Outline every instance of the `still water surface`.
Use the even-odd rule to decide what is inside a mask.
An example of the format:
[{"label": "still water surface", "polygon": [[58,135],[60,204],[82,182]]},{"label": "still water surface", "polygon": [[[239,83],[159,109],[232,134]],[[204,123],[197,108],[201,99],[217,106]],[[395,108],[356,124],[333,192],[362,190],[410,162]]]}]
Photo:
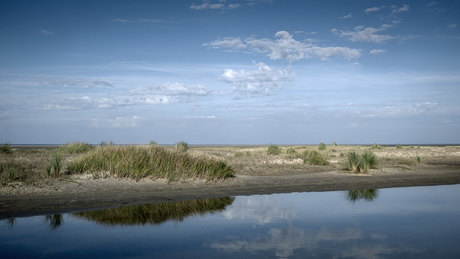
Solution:
[{"label": "still water surface", "polygon": [[0,224],[0,253],[2,258],[204,258],[460,258],[460,185],[399,188],[372,190],[244,196],[136,206],[125,208],[2,220]]}]

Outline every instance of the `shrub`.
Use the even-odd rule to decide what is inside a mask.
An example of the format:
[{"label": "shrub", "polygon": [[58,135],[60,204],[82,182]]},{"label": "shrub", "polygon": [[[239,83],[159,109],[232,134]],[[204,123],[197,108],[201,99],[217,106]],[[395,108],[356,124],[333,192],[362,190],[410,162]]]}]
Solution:
[{"label": "shrub", "polygon": [[152,140],[153,141],[149,141],[151,142],[148,144],[153,145],[155,146],[159,144],[157,142]]},{"label": "shrub", "polygon": [[332,145],[335,147],[337,147],[339,145],[335,142],[334,141]]},{"label": "shrub", "polygon": [[320,143],[318,147],[318,150],[326,150],[327,148],[327,147],[324,143]]},{"label": "shrub", "polygon": [[366,151],[362,154],[360,155],[356,152],[352,151],[354,152],[349,152],[347,155],[347,163],[346,165],[347,169],[353,172],[365,173],[369,171],[368,170],[372,168],[376,168],[378,162],[377,159],[376,155],[374,154],[370,151]]},{"label": "shrub", "polygon": [[270,144],[267,149],[267,154],[270,155],[279,155],[281,152],[281,148],[280,148],[276,145]]},{"label": "shrub", "polygon": [[402,149],[402,145],[401,144],[397,144],[396,148],[398,149]]},{"label": "shrub", "polygon": [[11,145],[8,143],[6,143],[0,147],[0,149],[2,153],[11,154],[12,152]]},{"label": "shrub", "polygon": [[182,141],[175,143],[175,150],[179,152],[186,152],[189,148],[188,144],[187,143],[187,142]]}]

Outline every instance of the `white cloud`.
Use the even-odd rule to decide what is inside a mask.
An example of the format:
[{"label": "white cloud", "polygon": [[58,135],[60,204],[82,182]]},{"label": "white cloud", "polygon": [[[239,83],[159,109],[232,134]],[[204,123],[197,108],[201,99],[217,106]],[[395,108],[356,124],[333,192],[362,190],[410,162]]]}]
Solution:
[{"label": "white cloud", "polygon": [[142,126],[140,125],[141,118],[138,116],[122,117],[120,116],[118,117],[106,119],[100,120],[102,119],[92,119],[91,122],[91,126],[97,128],[113,127],[116,128],[129,128]]},{"label": "white cloud", "polygon": [[55,33],[53,32],[42,29],[40,32],[45,35],[52,35]]},{"label": "white cloud", "polygon": [[355,59],[360,57],[360,52],[356,49],[352,49],[345,47],[323,47],[315,45],[311,43],[296,41],[287,31],[280,31],[275,34],[276,39],[259,39],[252,37],[242,40],[239,38],[227,37],[222,40],[219,39],[208,43],[203,44],[203,46],[219,49],[224,48],[235,50],[240,50],[245,49],[254,53],[267,53],[268,57],[273,60],[283,60],[288,63],[298,60],[314,58],[318,58],[322,60],[328,60],[335,57],[341,57],[347,59]]},{"label": "white cloud", "polygon": [[85,88],[100,87],[113,87],[114,85],[111,81],[107,80],[100,79],[84,78],[42,78],[38,80],[40,81],[39,82],[42,86],[61,87],[81,87]]},{"label": "white cloud", "polygon": [[114,19],[116,20],[112,20],[112,22],[129,23],[164,23],[165,21],[161,19],[139,19],[135,20],[119,19]]},{"label": "white cloud", "polygon": [[372,7],[371,8],[367,8],[367,9],[363,11],[367,13],[375,12],[380,10],[380,7]]},{"label": "white cloud", "polygon": [[233,85],[233,90],[237,97],[238,98],[244,98],[268,95],[270,94],[270,90],[278,88],[282,88],[283,84],[284,83],[290,80],[294,77],[293,73],[286,70],[274,70],[263,63],[256,63],[257,69],[248,71],[241,69],[242,70],[225,69],[220,78],[220,80]]},{"label": "white cloud", "polygon": [[346,19],[353,18],[352,15],[352,13],[349,13],[349,14],[342,17],[338,17],[342,19]]},{"label": "white cloud", "polygon": [[403,6],[398,8],[397,6],[392,6],[392,10],[393,8],[392,14],[398,13],[405,12],[409,10],[410,6],[409,6],[405,4]]},{"label": "white cloud", "polygon": [[386,53],[386,50],[382,49],[374,49],[369,52],[369,53],[373,55],[381,54]]},{"label": "white cloud", "polygon": [[237,37],[236,38],[232,37],[225,37],[225,38],[212,41],[208,43],[203,44],[203,46],[219,49],[219,48],[223,48],[239,50],[244,49],[247,47],[241,40],[241,38]]},{"label": "white cloud", "polygon": [[391,25],[383,24],[380,28],[376,28],[370,27],[365,28],[364,26],[356,26],[353,31],[340,31],[340,33],[337,29],[333,29],[330,31],[337,34],[341,37],[344,37],[349,39],[350,41],[357,42],[355,41],[363,42],[367,42],[382,43],[388,40],[393,39],[393,37],[389,35],[385,35],[379,34],[378,33],[385,30],[390,27],[391,27]]},{"label": "white cloud", "polygon": [[456,28],[457,26],[457,24],[451,24],[447,27],[450,28]]},{"label": "white cloud", "polygon": [[216,119],[217,117],[212,115],[210,116],[188,116],[185,118],[190,119]]},{"label": "white cloud", "polygon": [[240,7],[240,4],[229,4],[227,5],[223,3],[225,1],[219,1],[219,3],[212,4],[208,2],[204,2],[201,4],[197,5],[193,3],[190,7],[190,9],[195,10],[203,10],[212,9],[216,10],[221,9],[235,9]]}]

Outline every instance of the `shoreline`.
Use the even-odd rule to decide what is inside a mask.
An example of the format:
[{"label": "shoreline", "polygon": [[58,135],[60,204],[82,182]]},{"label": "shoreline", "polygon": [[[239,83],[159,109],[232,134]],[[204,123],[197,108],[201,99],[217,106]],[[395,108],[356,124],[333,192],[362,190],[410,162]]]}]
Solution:
[{"label": "shoreline", "polygon": [[11,194],[4,191],[0,194],[0,219],[66,213],[88,210],[93,210],[154,203],[158,203],[207,198],[235,196],[262,195],[281,193],[305,192],[342,191],[361,189],[374,189],[423,186],[460,184],[460,168],[456,166],[447,168],[436,166],[428,168],[405,172],[381,174],[377,173],[365,174],[353,174],[341,171],[307,172],[282,176],[258,176],[238,175],[234,178],[212,183],[196,180],[168,183],[162,180],[152,180],[146,179],[138,181],[127,179],[119,179],[113,178],[93,180],[82,176],[66,183],[56,189],[48,189],[38,192]]}]

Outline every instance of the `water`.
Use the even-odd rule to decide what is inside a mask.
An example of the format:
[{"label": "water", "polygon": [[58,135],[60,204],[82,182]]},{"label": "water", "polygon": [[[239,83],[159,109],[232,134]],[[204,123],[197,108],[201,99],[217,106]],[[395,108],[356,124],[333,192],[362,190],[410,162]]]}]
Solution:
[{"label": "water", "polygon": [[249,196],[138,206],[128,208],[12,219],[0,221],[0,253],[2,258],[127,258],[321,258],[460,258],[460,185],[401,188],[343,192],[299,193]]}]

